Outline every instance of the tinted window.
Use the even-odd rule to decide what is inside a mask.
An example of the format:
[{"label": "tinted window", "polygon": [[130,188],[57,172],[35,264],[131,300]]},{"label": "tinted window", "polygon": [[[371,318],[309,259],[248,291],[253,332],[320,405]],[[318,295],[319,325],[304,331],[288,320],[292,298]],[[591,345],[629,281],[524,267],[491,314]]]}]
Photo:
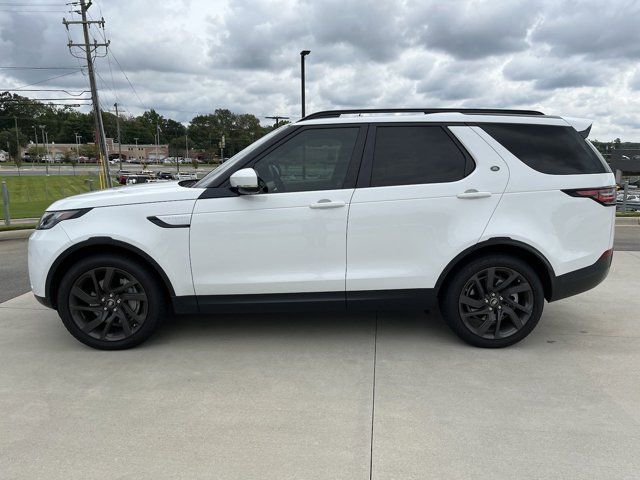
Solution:
[{"label": "tinted window", "polygon": [[605,167],[583,138],[571,127],[541,125],[511,124],[491,124],[481,126],[485,131],[528,166],[542,173],[559,175],[604,173],[607,171]]},{"label": "tinted window", "polygon": [[348,167],[360,128],[349,127],[347,128],[330,128],[308,129],[303,131],[259,160],[254,166],[260,178],[265,184],[264,188],[267,193],[277,193],[337,189],[342,188],[346,177]]},{"label": "tinted window", "polygon": [[448,182],[459,180],[465,176],[465,156],[445,131],[439,126],[391,126],[389,127],[377,127],[371,181],[371,186],[384,186]]}]

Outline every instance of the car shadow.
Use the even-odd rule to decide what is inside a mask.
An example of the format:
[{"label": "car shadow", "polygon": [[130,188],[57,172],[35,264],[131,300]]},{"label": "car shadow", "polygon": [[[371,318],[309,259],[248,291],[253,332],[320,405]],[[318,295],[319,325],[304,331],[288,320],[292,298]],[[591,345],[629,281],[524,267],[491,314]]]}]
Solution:
[{"label": "car shadow", "polygon": [[204,341],[208,338],[218,338],[223,337],[229,342],[260,338],[267,340],[271,338],[278,339],[285,337],[290,340],[314,338],[319,341],[333,338],[372,337],[377,328],[379,334],[392,335],[396,337],[419,338],[438,342],[459,343],[454,334],[450,331],[438,311],[384,311],[386,312],[346,313],[316,313],[312,312],[284,313],[171,315],[166,318],[162,326],[146,344],[156,346],[193,340]]}]

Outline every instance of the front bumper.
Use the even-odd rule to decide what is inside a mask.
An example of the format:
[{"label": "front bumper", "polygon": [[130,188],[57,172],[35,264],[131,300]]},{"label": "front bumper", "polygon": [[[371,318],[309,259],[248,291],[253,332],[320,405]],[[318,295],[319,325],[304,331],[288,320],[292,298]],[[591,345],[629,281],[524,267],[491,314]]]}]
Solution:
[{"label": "front bumper", "polygon": [[558,300],[584,292],[593,288],[602,282],[608,274],[613,256],[613,250],[611,249],[604,252],[600,258],[592,265],[553,278],[552,283],[552,289],[549,302]]},{"label": "front bumper", "polygon": [[34,296],[39,303],[44,306],[48,308],[53,308],[51,301],[48,298],[36,295],[35,293]]},{"label": "front bumper", "polygon": [[[58,225],[48,230],[35,230],[29,238],[28,251],[28,267],[30,283],[31,288],[35,296],[44,299],[47,295],[46,286],[47,276],[55,259],[67,248],[70,243],[70,239],[62,227],[62,225]],[[47,306],[51,305],[51,299],[47,298],[43,304]]]}]

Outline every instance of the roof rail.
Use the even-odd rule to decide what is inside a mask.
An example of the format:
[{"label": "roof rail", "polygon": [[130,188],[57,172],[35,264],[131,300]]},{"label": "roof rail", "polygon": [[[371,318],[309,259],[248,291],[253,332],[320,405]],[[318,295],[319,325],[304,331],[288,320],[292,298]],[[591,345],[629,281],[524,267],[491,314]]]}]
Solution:
[{"label": "roof rail", "polygon": [[338,110],[320,111],[304,117],[299,121],[323,118],[335,118],[345,114],[360,114],[383,113],[422,113],[426,114],[443,113],[456,113],[486,115],[518,115],[523,116],[544,115],[544,113],[538,111],[528,110],[498,109],[472,108],[382,108],[378,109],[358,109]]}]

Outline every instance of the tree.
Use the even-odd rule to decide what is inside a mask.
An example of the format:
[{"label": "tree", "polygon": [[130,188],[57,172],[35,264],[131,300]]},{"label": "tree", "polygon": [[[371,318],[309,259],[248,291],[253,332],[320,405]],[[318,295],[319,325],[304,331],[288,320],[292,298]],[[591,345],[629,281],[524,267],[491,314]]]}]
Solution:
[{"label": "tree", "polygon": [[78,160],[76,154],[68,150],[64,152],[63,157],[63,161],[72,165],[73,171],[73,175],[76,175],[75,168]]},{"label": "tree", "polygon": [[16,143],[16,128],[11,128],[0,132],[0,146],[4,147],[7,146],[9,152],[14,161],[18,162],[22,160],[21,147],[26,146],[27,142],[26,136],[18,129],[18,143]]}]

